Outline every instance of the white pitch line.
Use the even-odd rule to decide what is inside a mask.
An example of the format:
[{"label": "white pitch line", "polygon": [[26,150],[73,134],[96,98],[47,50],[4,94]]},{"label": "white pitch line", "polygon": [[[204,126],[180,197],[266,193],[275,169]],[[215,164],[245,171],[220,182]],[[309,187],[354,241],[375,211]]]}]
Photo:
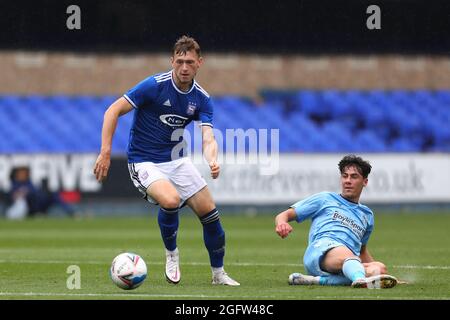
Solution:
[{"label": "white pitch line", "polygon": [[[79,261],[57,260],[6,260],[2,259],[4,260],[0,260],[0,264],[10,263],[12,264],[16,263],[33,264],[93,264],[104,265],[110,263],[103,261]],[[264,263],[242,262],[228,263],[226,265],[235,266],[239,266],[250,267],[254,266],[279,267],[303,267],[303,264],[281,263]],[[422,269],[445,270],[450,270],[450,266],[419,265],[393,265],[392,268],[405,269]],[[187,265],[198,266],[209,266],[209,263],[195,262],[185,262],[181,264]],[[164,262],[147,262],[148,265],[164,265]]]},{"label": "white pitch line", "polygon": [[[57,260],[48,260],[44,261],[40,260],[0,260],[0,264],[10,263],[12,264],[16,263],[33,264],[95,264],[102,265],[109,264],[109,262],[103,261],[79,261]],[[236,263],[229,263],[226,265],[239,266],[293,266],[295,267],[302,266],[302,264],[285,264],[263,263],[242,263],[238,262]],[[187,265],[200,266],[209,266],[209,263],[195,262],[185,262],[181,264]],[[165,262],[146,262],[146,264],[151,265],[165,265]]]},{"label": "white pitch line", "polygon": [[[228,295],[194,295],[182,294],[178,295],[162,294],[129,294],[101,293],[56,293],[34,292],[0,292],[0,296],[22,296],[26,297],[43,296],[48,296],[55,297],[59,296],[70,297],[117,297],[140,298],[199,298],[208,299],[229,298],[252,299],[250,300],[259,299],[277,299],[277,296],[258,296]],[[449,300],[450,297],[437,297],[423,296],[413,297],[391,296],[369,296],[320,296],[308,297],[308,299],[353,299],[359,300],[364,299],[374,299],[411,300],[421,299],[440,300]],[[301,300],[298,296],[284,296],[283,299],[290,299]]]},{"label": "white pitch line", "polygon": [[[46,261],[40,260],[0,260],[0,264],[10,263],[12,264],[16,263],[33,264],[97,264],[102,265],[109,264],[109,262],[103,261],[77,261],[71,260],[73,261],[63,260],[44,260]],[[236,263],[227,263],[227,265],[240,266],[296,266],[294,267],[302,266],[302,264],[285,264],[263,263],[242,263],[238,262]],[[185,262],[181,264],[187,265],[200,266],[209,266],[209,263],[197,262]],[[165,262],[146,262],[146,264],[151,265],[165,265]]]},{"label": "white pitch line", "polygon": [[[316,296],[313,298],[318,299],[339,299],[337,300],[350,299],[348,300],[355,299],[359,300],[363,299],[366,300],[370,299],[374,300],[378,299],[385,300],[435,300],[449,300],[450,296],[446,297],[419,296],[414,297],[392,296],[384,296],[381,295],[377,296]],[[383,290],[385,289],[381,289],[379,290]]]},{"label": "white pitch line", "polygon": [[[135,294],[131,293],[129,294],[101,293],[50,293],[28,292],[0,292],[0,296],[57,296],[80,297],[117,297],[140,298],[204,298],[209,299],[230,298],[253,299],[257,298],[264,299],[275,299],[280,298],[274,295],[270,296],[260,296],[226,295],[209,295],[181,294],[177,295],[171,294]],[[287,296],[283,298],[290,299],[298,299],[298,296]]]},{"label": "white pitch line", "polygon": [[0,296],[59,296],[86,297],[84,296],[93,297],[143,297],[154,298],[158,297],[163,298],[229,298],[234,296],[209,295],[187,295],[179,294],[181,295],[159,294],[125,294],[103,293],[105,294],[97,293],[53,293],[31,292],[0,292]]},{"label": "white pitch line", "polygon": [[450,266],[440,266],[426,265],[422,266],[418,265],[394,265],[393,268],[408,269],[434,269],[445,270],[449,270],[450,268]]}]

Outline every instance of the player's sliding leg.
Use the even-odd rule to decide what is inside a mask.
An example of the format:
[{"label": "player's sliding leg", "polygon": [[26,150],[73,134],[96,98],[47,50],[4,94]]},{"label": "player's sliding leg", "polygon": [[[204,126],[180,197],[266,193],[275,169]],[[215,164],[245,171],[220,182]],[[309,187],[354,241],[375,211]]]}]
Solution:
[{"label": "player's sliding leg", "polygon": [[388,274],[386,266],[381,262],[377,261],[372,261],[374,262],[367,263],[363,263],[363,265],[365,269],[366,277],[374,276],[375,275]]},{"label": "player's sliding leg", "polygon": [[351,285],[354,288],[391,288],[397,285],[398,281],[395,277],[389,275],[383,274],[385,275],[377,275],[360,279],[354,281]]},{"label": "player's sliding leg", "polygon": [[332,248],[326,252],[320,264],[321,270],[327,272],[331,274],[339,274],[342,272],[344,276],[348,278],[352,282],[356,280],[365,278],[365,269],[359,257],[355,256],[351,250],[344,246],[341,245],[336,247]]},{"label": "player's sliding leg", "polygon": [[148,190],[149,195],[157,202],[161,205],[158,214],[158,222],[161,234],[166,250],[166,259],[165,276],[168,282],[175,284],[179,283],[181,276],[179,264],[179,252],[177,246],[177,234],[179,223],[178,211],[179,207],[180,199],[176,190],[170,182],[166,180],[158,180],[151,184]]},{"label": "player's sliding leg", "polygon": [[304,275],[300,273],[294,273],[289,276],[288,283],[291,285],[326,285],[330,286],[345,285],[350,285],[355,288],[390,288],[396,285],[398,281],[392,276],[385,274],[387,271],[384,264],[376,261],[369,263],[361,263],[361,259],[353,254],[351,250],[339,243],[334,242],[331,240],[324,240],[308,247],[304,256],[304,261],[305,267],[310,275]]},{"label": "player's sliding leg", "polygon": [[319,283],[320,285],[327,286],[347,286],[351,285],[352,282],[346,277],[341,275],[331,275],[327,276],[320,276]]},{"label": "player's sliding leg", "polygon": [[239,283],[228,276],[224,269],[225,241],[225,233],[220,222],[219,212],[215,207],[207,187],[205,187],[188,200],[188,204],[194,211],[198,215],[203,227],[203,234],[205,246],[209,255],[212,272],[212,284],[235,286],[239,286]]},{"label": "player's sliding leg", "polygon": [[[356,288],[391,288],[398,283],[397,279],[394,277],[386,274],[387,270],[384,264],[376,261],[377,262],[363,263],[365,270],[365,277],[352,281],[345,276],[341,275],[318,276],[304,275],[300,273],[294,273],[289,276],[288,283],[291,285],[315,285],[338,286],[347,286],[351,285]],[[349,268],[347,264],[345,268]]]},{"label": "player's sliding leg", "polygon": [[318,276],[306,275],[299,273],[294,273],[289,276],[288,281],[289,285],[312,285],[335,286],[348,286],[352,283],[347,277],[340,275]]},{"label": "player's sliding leg", "polygon": [[[345,260],[343,267],[343,272],[348,278],[352,280],[351,286],[354,288],[390,288],[394,287],[397,283],[397,279],[392,276],[384,274],[378,274],[371,276],[366,277],[366,270],[358,257],[350,257]],[[363,273],[361,275],[361,267]]]},{"label": "player's sliding leg", "polygon": [[361,280],[356,281],[352,283],[352,287],[357,288],[391,288],[395,286],[398,282],[396,278],[392,276],[387,274],[387,268],[383,263],[376,261],[368,263],[363,263],[365,270],[365,278]]},{"label": "player's sliding leg", "polygon": [[312,285],[335,286],[348,286],[350,285],[355,288],[391,288],[395,286],[399,281],[394,277],[386,274],[382,275],[376,275],[359,279],[352,282],[347,277],[339,275],[322,276],[318,276],[304,275],[300,273],[294,273],[289,276],[288,283],[291,285]]},{"label": "player's sliding leg", "polygon": [[390,288],[396,285],[397,281],[394,277],[387,275],[377,275],[366,277],[366,270],[359,257],[355,256],[346,246],[339,246],[328,251],[323,259],[322,264],[324,271],[326,271],[334,274],[340,271],[351,281],[351,286],[355,288],[368,288],[372,287],[381,288]]},{"label": "player's sliding leg", "polygon": [[[315,284],[334,286],[347,286],[353,283],[350,279],[345,276],[341,275],[330,275],[328,276],[313,277]],[[380,262],[373,262],[369,263],[363,263],[365,271],[365,279],[370,279],[365,281],[367,284],[373,281],[377,278],[372,278],[370,277],[381,275],[386,273],[386,269],[385,265]],[[386,288],[392,285],[391,281],[389,280],[391,276],[387,277],[382,277],[382,286]],[[359,281],[355,283],[361,283],[361,279]],[[348,267],[348,265],[345,266]]]},{"label": "player's sliding leg", "polygon": [[362,263],[360,258],[356,256],[352,256],[345,259],[343,264],[342,267],[342,271],[345,276],[353,282],[357,280],[364,279],[365,277],[365,269]]},{"label": "player's sliding leg", "polygon": [[364,267],[359,257],[353,256],[345,259],[342,270],[345,276],[353,281],[351,285],[354,288],[390,288],[394,287],[397,283],[397,279],[395,277],[388,275],[382,275],[382,274],[366,277],[366,272]]},{"label": "player's sliding leg", "polygon": [[291,285],[318,285],[319,283],[320,276],[305,275],[300,273],[292,273],[288,278],[288,284]]}]

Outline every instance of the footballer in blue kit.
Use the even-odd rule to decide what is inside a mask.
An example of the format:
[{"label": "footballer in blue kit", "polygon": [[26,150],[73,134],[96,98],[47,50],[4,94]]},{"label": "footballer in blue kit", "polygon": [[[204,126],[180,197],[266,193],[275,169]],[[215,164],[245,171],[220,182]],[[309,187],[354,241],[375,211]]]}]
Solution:
[{"label": "footballer in blue kit", "polygon": [[175,129],[184,129],[192,120],[201,121],[201,126],[207,126],[212,127],[213,108],[209,94],[193,79],[193,85],[185,93],[176,86],[171,70],[167,72],[148,77],[126,93],[123,97],[136,109],[130,134],[130,142],[128,148],[128,163],[152,162],[157,163],[173,161],[172,151],[179,141],[171,137]]},{"label": "footballer in blue kit", "polygon": [[275,219],[276,226],[275,230],[281,238],[286,238],[293,229],[289,223],[294,220],[300,223],[308,219],[312,219],[308,241],[308,245],[303,258],[304,266],[309,275],[294,273],[289,276],[288,282],[292,285],[350,285],[356,288],[393,288],[398,282],[396,278],[387,274],[387,268],[383,263],[374,260],[366,247],[374,227],[374,214],[368,207],[358,202],[363,189],[368,184],[368,176],[371,170],[371,165],[360,157],[348,154],[338,163],[341,176],[341,193],[323,192],[313,195],[292,205],[289,209],[278,214]]},{"label": "footballer in blue kit", "polygon": [[212,284],[234,286],[241,285],[227,274],[224,269],[225,241],[225,232],[222,227],[218,211],[205,181],[188,157],[184,156],[182,148],[177,148],[182,142],[182,131],[191,121],[199,121],[202,131],[202,148],[203,154],[209,165],[212,179],[218,178],[221,169],[217,161],[218,148],[213,132],[213,107],[210,96],[194,79],[203,61],[198,43],[192,37],[182,36],[174,45],[171,58],[172,70],[150,76],[139,83],[111,105],[105,113],[102,131],[102,141],[101,150],[94,168],[94,173],[98,181],[104,181],[109,171],[112,140],[119,116],[134,110],[134,116],[130,132],[127,154],[130,179],[148,202],[159,205],[158,220],[160,231],[166,250],[166,261],[165,276],[168,282],[176,284],[181,280],[177,235],[179,223],[179,208],[186,204],[196,213],[202,223],[204,243],[209,255],[212,273]]}]

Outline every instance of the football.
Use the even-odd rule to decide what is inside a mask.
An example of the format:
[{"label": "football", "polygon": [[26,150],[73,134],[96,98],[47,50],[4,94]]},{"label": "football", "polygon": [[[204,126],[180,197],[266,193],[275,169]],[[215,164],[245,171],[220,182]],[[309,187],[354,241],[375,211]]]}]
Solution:
[{"label": "football", "polygon": [[143,283],[146,278],[147,274],[147,267],[145,261],[139,255],[132,253],[126,252],[128,253],[122,253],[115,257],[111,265],[110,272],[110,276],[114,284],[121,288],[125,290],[129,290],[134,289],[138,287]]}]

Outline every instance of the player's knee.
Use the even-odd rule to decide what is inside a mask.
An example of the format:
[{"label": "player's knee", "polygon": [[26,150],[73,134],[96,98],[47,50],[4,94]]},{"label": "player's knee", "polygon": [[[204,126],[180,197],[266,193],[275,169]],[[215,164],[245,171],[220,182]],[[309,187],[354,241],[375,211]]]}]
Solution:
[{"label": "player's knee", "polygon": [[180,203],[180,198],[178,194],[174,194],[170,195],[166,195],[159,200],[159,203],[161,207],[166,208],[178,208]]},{"label": "player's knee", "polygon": [[370,277],[371,276],[383,274],[387,274],[387,270],[386,266],[383,263],[376,261],[368,264],[365,269],[366,269],[366,276]]},{"label": "player's knee", "polygon": [[382,274],[387,274],[387,267],[381,262],[376,261],[375,263],[374,261],[374,265],[379,269],[379,273]]},{"label": "player's knee", "polygon": [[339,272],[343,267],[344,263],[348,260],[353,259],[360,259],[352,253],[347,247],[341,246],[333,248],[326,252],[324,257],[321,262],[321,266],[322,270],[333,273]]}]

